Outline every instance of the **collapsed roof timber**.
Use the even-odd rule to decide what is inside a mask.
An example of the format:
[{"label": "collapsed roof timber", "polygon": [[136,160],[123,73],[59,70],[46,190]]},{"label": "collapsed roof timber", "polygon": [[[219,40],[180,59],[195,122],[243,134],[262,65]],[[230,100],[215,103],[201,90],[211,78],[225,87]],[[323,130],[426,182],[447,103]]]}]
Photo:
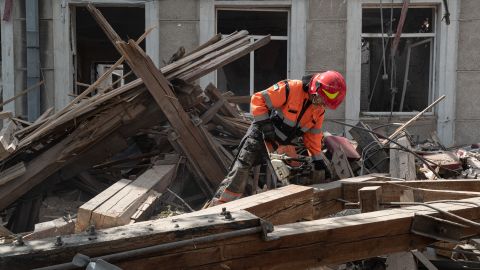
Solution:
[{"label": "collapsed roof timber", "polygon": [[[237,269],[254,268],[297,269],[351,262],[416,249],[411,254],[431,270],[433,266],[420,250],[441,240],[458,243],[477,234],[480,227],[480,180],[476,180],[480,167],[475,146],[450,153],[435,139],[412,150],[405,124],[383,142],[363,123],[350,130],[358,149],[346,138],[331,135],[325,138],[325,159],[332,179],[321,177],[305,179],[303,170],[289,180],[296,183],[276,188],[275,171],[261,166],[256,168],[250,189],[242,199],[196,211],[213,193],[222,180],[235,156],[235,148],[250,125],[250,119],[234,105],[249,99],[225,93],[211,85],[203,89],[195,83],[197,79],[267,44],[269,36],[251,43],[247,31],[235,32],[223,38],[217,35],[194,51],[179,50],[168,65],[158,70],[139,45],[149,31],[136,40],[123,41],[96,8],[89,4],[88,9],[123,57],[104,74],[112,73],[125,60],[138,79],[119,87],[97,88],[108,75],[102,76],[59,112],[45,114],[34,123],[25,127],[13,120],[2,130],[1,153],[3,169],[0,175],[0,206],[8,220],[8,229],[0,226],[4,244],[0,245],[0,264],[2,269],[73,269],[93,263],[116,270],[112,264],[125,269],[185,268],[200,269]],[[82,192],[93,195],[71,215],[57,220],[36,224],[34,232],[26,232],[37,217],[39,208],[31,205],[42,203],[41,195],[46,189],[63,190],[81,190],[78,201],[82,200]],[[157,216],[159,201],[172,205],[181,204],[190,213],[164,218]],[[337,214],[349,208],[359,208],[362,213],[344,216]],[[190,200],[183,200],[177,193],[185,194],[194,190]],[[438,180],[463,176],[470,179]]]}]

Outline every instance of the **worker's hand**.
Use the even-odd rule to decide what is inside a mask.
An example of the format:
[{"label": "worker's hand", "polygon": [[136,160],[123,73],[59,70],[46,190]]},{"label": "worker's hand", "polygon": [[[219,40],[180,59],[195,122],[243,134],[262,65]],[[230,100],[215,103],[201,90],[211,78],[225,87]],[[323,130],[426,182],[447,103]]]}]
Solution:
[{"label": "worker's hand", "polygon": [[274,142],[275,140],[275,131],[273,123],[268,119],[268,120],[263,121],[260,123],[260,128],[264,136],[264,139],[267,141]]}]

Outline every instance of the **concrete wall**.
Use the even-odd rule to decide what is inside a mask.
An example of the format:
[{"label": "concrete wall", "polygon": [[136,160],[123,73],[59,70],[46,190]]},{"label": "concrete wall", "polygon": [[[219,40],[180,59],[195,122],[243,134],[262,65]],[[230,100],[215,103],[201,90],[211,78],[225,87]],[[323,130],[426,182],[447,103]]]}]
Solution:
[{"label": "concrete wall", "polygon": [[39,21],[40,47],[40,64],[42,75],[45,82],[42,88],[41,103],[41,108],[42,112],[49,108],[54,106],[55,99],[54,98],[54,63],[53,40],[53,8],[52,6],[53,0],[39,0],[39,15],[40,23]]},{"label": "concrete wall", "polygon": [[[41,106],[42,112],[53,105],[54,99],[53,76],[53,44],[52,13],[52,0],[39,0],[39,16],[40,20],[39,24],[40,38],[40,64],[42,72],[42,76],[45,82],[41,89]],[[25,15],[25,0],[19,0],[13,2],[13,10],[12,15],[13,23],[14,65],[15,73],[14,77],[15,83],[15,93],[18,93],[26,88],[26,39],[25,24],[26,20]],[[26,95],[15,100],[15,112],[17,116],[26,116],[27,110]]]},{"label": "concrete wall", "polygon": [[[25,10],[25,1],[23,0],[13,1],[12,20],[13,18],[13,26],[14,58],[15,80],[15,93],[18,93],[26,88],[26,53]],[[15,100],[15,111],[16,115],[21,116],[26,116],[26,97],[24,96]]]},{"label": "concrete wall", "polygon": [[159,2],[159,16],[160,20],[158,25],[160,33],[159,34],[160,58],[160,66],[164,66],[169,59],[178,49],[181,46],[185,47],[187,53],[199,45],[199,0],[163,0]]},{"label": "concrete wall", "polygon": [[[347,6],[346,1],[330,0],[310,0],[308,8],[307,23],[306,66],[306,73],[311,73],[320,72],[328,70],[336,70],[345,75],[346,67],[346,34]],[[345,119],[345,104],[343,104],[336,110],[327,110],[325,117],[331,119],[336,119],[342,121]],[[324,129],[334,133],[343,133],[343,127],[337,124],[324,123]]]},{"label": "concrete wall", "polygon": [[[480,141],[480,128],[474,128],[480,124],[480,96],[478,88],[480,84],[480,51],[477,46],[480,42],[480,35],[476,31],[480,26],[480,1],[474,0],[461,0],[458,48],[458,64],[457,75],[455,139],[457,144],[471,143]],[[345,74],[346,70],[347,1],[329,0],[308,0],[306,23],[306,60],[305,67],[306,73],[313,73],[333,69]],[[184,46],[188,52],[199,45],[200,23],[200,0],[159,0],[156,5],[159,15],[158,26],[158,38],[159,53],[158,59],[161,67],[180,46]],[[62,1],[50,0],[40,0],[40,31],[41,63],[43,74],[46,80],[42,97],[42,111],[54,104],[54,95],[55,91],[53,81],[54,56],[53,51],[53,10]],[[15,88],[17,92],[25,89],[25,35],[24,0],[15,1],[13,16],[14,21],[15,67]],[[436,130],[436,124],[435,117],[429,116],[419,121],[410,129],[411,133],[427,138],[430,132]],[[409,117],[396,117],[392,119],[373,117],[361,117],[361,120],[374,126],[388,121],[397,122],[405,122]],[[331,119],[345,120],[345,104],[334,111],[327,111],[326,118]],[[343,128],[337,124],[325,123],[325,129],[335,133],[343,133]],[[16,103],[16,110],[18,114],[22,114],[25,103],[23,99],[18,99]],[[359,87],[348,91],[361,91]]]},{"label": "concrete wall", "polygon": [[459,29],[458,50],[457,73],[456,110],[456,122],[455,126],[456,142],[457,145],[480,142],[480,88],[480,50],[479,46],[480,42],[480,35],[478,31],[480,27],[480,1],[474,0],[462,0],[461,4],[459,20]]}]

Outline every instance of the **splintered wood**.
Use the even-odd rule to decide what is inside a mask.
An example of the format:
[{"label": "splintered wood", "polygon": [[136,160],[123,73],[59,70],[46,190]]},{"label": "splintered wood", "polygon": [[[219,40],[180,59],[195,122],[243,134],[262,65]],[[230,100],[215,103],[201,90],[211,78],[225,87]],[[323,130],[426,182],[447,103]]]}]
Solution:
[{"label": "splintered wood", "polygon": [[[250,44],[247,31],[236,32],[223,38],[218,36],[213,38],[197,50],[158,70],[135,42],[122,43],[103,17],[99,12],[95,12],[95,17],[118,48],[123,47],[126,53],[125,57],[134,71],[140,78],[110,91],[101,91],[90,97],[88,92],[93,91],[107,76],[101,76],[81,98],[77,98],[66,107],[53,114],[45,113],[39,120],[27,127],[20,129],[13,122],[3,129],[0,138],[0,156],[8,175],[2,175],[0,189],[0,209],[6,208],[34,187],[41,184],[50,177],[61,171],[61,176],[68,176],[67,180],[101,162],[105,161],[129,147],[127,141],[141,130],[156,126],[171,128],[164,137],[166,142],[171,144],[179,154],[186,157],[187,168],[205,197],[209,198],[225,174],[228,167],[233,159],[232,146],[242,138],[249,124],[244,118],[239,110],[228,102],[220,91],[212,86],[204,94],[201,88],[193,83],[202,76],[231,62],[266,44],[270,41],[269,35]],[[88,188],[92,181],[73,181],[91,193],[96,193],[95,188]],[[25,170],[16,166],[23,161]],[[26,152],[29,156],[28,160],[21,159]],[[106,149],[95,154],[95,149]],[[141,41],[150,29],[138,40]]]},{"label": "splintered wood", "polygon": [[86,229],[89,225],[93,225],[97,228],[107,228],[115,226],[124,225],[130,223],[131,219],[139,219],[143,213],[136,213],[141,205],[141,211],[148,211],[148,206],[144,205],[148,199],[147,204],[152,205],[150,196],[154,194],[155,187],[162,184],[162,182],[169,182],[175,169],[175,165],[156,165],[141,175],[134,181],[123,179],[117,182],[79,208],[76,227],[76,231],[81,231]]}]

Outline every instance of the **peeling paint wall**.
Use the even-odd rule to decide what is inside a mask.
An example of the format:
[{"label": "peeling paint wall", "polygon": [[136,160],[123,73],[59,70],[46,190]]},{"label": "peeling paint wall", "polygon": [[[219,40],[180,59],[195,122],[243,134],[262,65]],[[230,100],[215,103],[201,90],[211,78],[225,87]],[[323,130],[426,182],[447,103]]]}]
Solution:
[{"label": "peeling paint wall", "polygon": [[185,48],[187,53],[196,48],[199,44],[199,0],[164,0],[159,2],[159,6],[160,10],[159,15],[160,20],[158,25],[160,33],[159,35],[160,57],[160,66],[163,66],[178,49],[181,45]]},{"label": "peeling paint wall", "polygon": [[[14,56],[15,78],[15,93],[18,93],[26,88],[26,35],[25,26],[25,0],[18,0],[13,3],[12,17],[13,21],[13,28]],[[26,96],[24,96],[15,100],[15,112],[17,116],[26,116]]]},{"label": "peeling paint wall", "polygon": [[[346,1],[334,0],[310,0],[308,8],[307,23],[306,65],[306,73],[311,73],[320,72],[328,70],[336,70],[345,75],[346,69],[346,32],[347,10],[347,5]],[[335,110],[327,110],[325,115],[326,119],[335,119],[341,121],[345,120],[345,102],[340,107]],[[341,134],[343,131],[343,126],[326,122],[324,124],[324,130]]]},{"label": "peeling paint wall", "polygon": [[40,37],[40,57],[41,75],[45,82],[42,88],[41,99],[41,108],[42,112],[54,106],[54,64],[53,41],[53,0],[39,0],[39,16],[40,20],[39,25]]},{"label": "peeling paint wall", "polygon": [[480,27],[480,1],[474,0],[462,0],[461,5],[459,19],[458,59],[457,64],[456,121],[455,129],[456,139],[456,144],[459,145],[480,142],[480,87],[480,34],[478,30]]}]

